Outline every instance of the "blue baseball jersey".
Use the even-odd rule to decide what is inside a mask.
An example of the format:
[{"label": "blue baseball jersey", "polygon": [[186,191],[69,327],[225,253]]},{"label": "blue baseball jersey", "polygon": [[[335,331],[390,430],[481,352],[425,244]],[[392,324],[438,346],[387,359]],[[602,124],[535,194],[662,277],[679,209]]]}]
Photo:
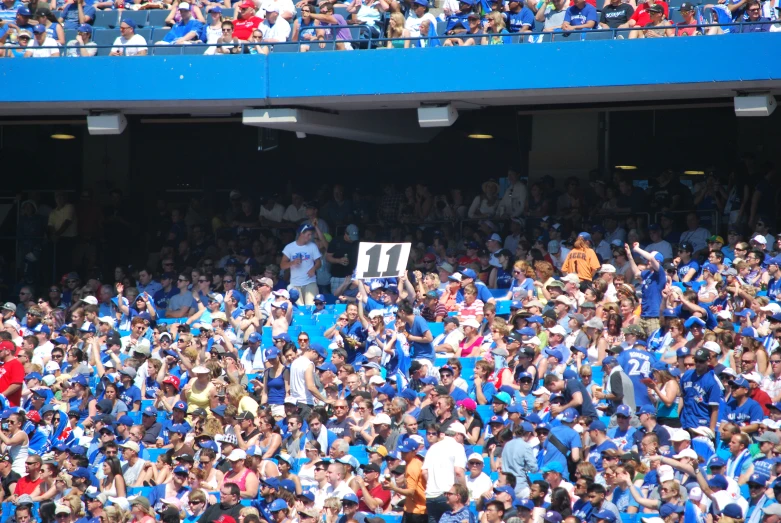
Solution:
[{"label": "blue baseball jersey", "polygon": [[686,372],[681,378],[683,403],[681,414],[682,428],[692,428],[710,425],[710,406],[718,407],[723,393],[721,385],[711,370],[701,375],[696,374],[696,368]]},{"label": "blue baseball jersey", "polygon": [[755,423],[760,423],[765,417],[762,409],[758,402],[749,398],[741,405],[738,406],[737,399],[733,398],[726,403],[727,409],[726,419],[731,422],[739,426],[743,426]]},{"label": "blue baseball jersey", "polygon": [[660,264],[658,271],[646,270],[641,272],[642,285],[641,318],[659,318],[662,299],[662,290],[665,288],[667,281],[666,273]]},{"label": "blue baseball jersey", "polygon": [[654,405],[648,394],[648,386],[641,382],[642,379],[647,378],[651,375],[651,366],[656,358],[646,351],[633,348],[627,351],[622,352],[617,358],[618,362],[622,369],[629,377],[632,382],[635,396],[635,400],[637,407],[645,405]]}]

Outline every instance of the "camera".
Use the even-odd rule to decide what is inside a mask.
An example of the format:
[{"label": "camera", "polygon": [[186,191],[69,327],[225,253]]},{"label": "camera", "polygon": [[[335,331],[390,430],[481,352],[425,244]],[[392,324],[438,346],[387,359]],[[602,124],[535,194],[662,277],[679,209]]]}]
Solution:
[{"label": "camera", "polygon": [[247,280],[243,282],[242,281],[241,288],[246,292],[250,292],[254,290],[255,288],[255,284],[254,280],[250,279]]}]

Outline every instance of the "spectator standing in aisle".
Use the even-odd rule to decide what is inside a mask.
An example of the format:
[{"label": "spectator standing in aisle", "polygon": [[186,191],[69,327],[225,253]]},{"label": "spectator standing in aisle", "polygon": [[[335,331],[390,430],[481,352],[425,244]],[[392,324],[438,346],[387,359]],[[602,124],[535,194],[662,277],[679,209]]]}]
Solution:
[{"label": "spectator standing in aisle", "polygon": [[290,269],[290,288],[296,288],[300,293],[299,304],[310,305],[314,304],[314,297],[319,293],[315,274],[322,264],[320,251],[312,239],[315,228],[307,224],[303,224],[298,228],[295,241],[290,243],[284,248],[282,260],[280,265],[282,269]]}]

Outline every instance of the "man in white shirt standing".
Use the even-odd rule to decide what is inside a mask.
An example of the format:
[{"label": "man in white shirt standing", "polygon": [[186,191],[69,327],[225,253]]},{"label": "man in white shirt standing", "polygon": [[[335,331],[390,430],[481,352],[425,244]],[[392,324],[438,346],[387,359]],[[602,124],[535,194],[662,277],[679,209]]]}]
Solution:
[{"label": "man in white shirt standing", "polygon": [[525,211],[528,194],[527,187],[522,181],[521,183],[519,174],[510,168],[507,175],[508,186],[499,205],[499,214],[504,217],[514,218],[522,215]]},{"label": "man in white shirt standing", "polygon": [[456,431],[455,422],[449,426],[440,440],[432,445],[426,454],[422,469],[422,473],[427,483],[426,488],[426,506],[429,523],[438,523],[443,514],[450,510],[446,498],[446,493],[456,482],[466,487],[466,477],[465,472],[467,461],[464,446],[458,443],[454,438]]},{"label": "man in white shirt standing", "polygon": [[315,343],[294,360],[290,367],[290,395],[295,401],[301,415],[304,420],[308,417],[314,404],[314,400],[317,399],[323,403],[332,403],[333,401],[321,394],[315,382],[314,375],[315,362],[321,358],[326,359],[327,353],[323,347]]},{"label": "man in white shirt standing", "polygon": [[322,263],[321,254],[317,246],[312,240],[314,229],[313,225],[303,224],[298,228],[296,240],[288,244],[283,250],[283,256],[280,264],[281,270],[290,269],[290,284],[288,289],[295,288],[300,292],[299,305],[314,305],[314,298],[318,293],[316,274]]},{"label": "man in white shirt standing", "polygon": [[37,58],[44,57],[60,57],[59,43],[47,35],[46,28],[43,24],[38,24],[33,27],[33,33],[34,37],[32,42],[29,47],[30,49],[25,53],[25,57],[33,57]]}]

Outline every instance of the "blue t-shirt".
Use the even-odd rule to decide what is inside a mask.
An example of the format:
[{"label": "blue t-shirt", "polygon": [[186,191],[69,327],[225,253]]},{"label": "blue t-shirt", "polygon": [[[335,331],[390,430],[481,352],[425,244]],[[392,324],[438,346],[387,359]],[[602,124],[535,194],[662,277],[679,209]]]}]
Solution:
[{"label": "blue t-shirt", "polygon": [[141,400],[141,392],[139,388],[132,384],[129,388],[125,389],[123,386],[119,386],[119,399],[127,405],[130,410],[133,410],[133,404],[138,401],[139,403]]},{"label": "blue t-shirt", "polygon": [[203,40],[203,24],[194,18],[192,18],[185,25],[181,21],[174,25],[171,30],[164,38],[165,41],[170,43],[184,36],[192,31],[196,32],[198,35],[198,39]]},{"label": "blue t-shirt", "polygon": [[[73,3],[66,5],[62,12],[62,17],[64,21],[63,26],[65,30],[77,29],[81,25],[79,19],[78,7],[76,3]],[[90,18],[90,23],[95,20],[96,14],[95,8],[85,3],[82,8],[83,10],[84,16]]]},{"label": "blue t-shirt", "polygon": [[[431,342],[426,343],[417,341],[415,342],[411,342],[411,359],[425,359],[433,361],[435,356],[434,346]],[[414,336],[422,336],[430,330],[426,321],[423,317],[415,315],[411,325],[407,325],[408,333]]]},{"label": "blue t-shirt", "polygon": [[629,489],[624,490],[618,487],[615,487],[610,500],[618,509],[620,513],[625,513],[629,507],[639,507],[639,505],[633,498]]},{"label": "blue t-shirt", "polygon": [[[550,434],[555,435],[565,448],[572,449],[576,448],[581,449],[582,445],[580,435],[571,428],[563,425],[559,425],[551,429]],[[543,461],[542,462],[543,466],[553,462],[558,462],[562,463],[564,467],[564,471],[563,475],[564,479],[569,480],[569,474],[567,466],[567,457],[560,452],[550,441],[549,437],[545,442],[543,447],[544,451]]]},{"label": "blue t-shirt", "polygon": [[581,9],[574,5],[568,8],[565,14],[564,20],[574,26],[579,26],[584,25],[589,21],[594,21],[596,27],[598,20],[598,15],[596,9],[590,4],[586,3],[582,9]]},{"label": "blue t-shirt", "polygon": [[510,12],[507,13],[507,29],[512,33],[518,33],[525,27],[532,29],[535,23],[535,19],[534,14],[528,7],[524,6],[518,13]]},{"label": "blue t-shirt", "polygon": [[773,301],[777,301],[781,295],[781,277],[777,278],[773,278],[769,279],[767,287],[767,295],[769,299]]},{"label": "blue t-shirt", "polygon": [[630,426],[627,431],[623,431],[617,426],[609,429],[608,428],[607,435],[619,449],[626,451],[630,450],[634,443],[634,433],[638,430],[634,427]]},{"label": "blue t-shirt", "polygon": [[179,293],[179,291],[177,288],[173,288],[166,292],[164,289],[159,290],[154,294],[153,299],[159,313],[161,309],[165,310],[168,306],[168,301]]},{"label": "blue t-shirt", "polygon": [[464,29],[469,30],[468,15],[472,12],[470,11],[462,13],[458,12],[453,14],[447,17],[446,21],[447,23],[446,32],[455,29],[463,28]]},{"label": "blue t-shirt", "polygon": [[693,428],[710,425],[710,406],[718,407],[723,391],[713,372],[709,370],[701,376],[696,373],[696,369],[691,369],[681,377],[683,406],[681,413],[682,428]]},{"label": "blue t-shirt", "polygon": [[598,446],[594,447],[589,450],[589,454],[588,461],[593,464],[598,472],[603,472],[604,468],[602,464],[602,457],[601,453],[607,450],[619,448],[609,439]]},{"label": "blue t-shirt", "polygon": [[662,297],[662,291],[665,287],[667,282],[666,273],[660,263],[658,271],[647,270],[641,272],[642,285],[641,318],[659,318]]},{"label": "blue t-shirt", "polygon": [[695,269],[695,273],[690,281],[693,281],[698,275],[700,270],[700,266],[698,262],[694,260],[690,260],[688,263],[679,265],[677,270],[678,276],[681,282],[691,269]]},{"label": "blue t-shirt", "polygon": [[[481,300],[483,303],[487,303],[490,300],[494,298],[490,291],[484,283],[480,281],[474,281],[473,283],[477,289],[477,299]],[[456,302],[459,303],[463,302],[463,291],[459,290],[456,297]]]},{"label": "blue t-shirt", "polygon": [[654,406],[648,395],[648,386],[642,383],[641,380],[650,376],[651,372],[651,365],[655,358],[646,351],[633,348],[627,351],[622,352],[618,357],[618,362],[622,369],[629,377],[632,382],[634,390],[636,406],[639,407],[645,405]]},{"label": "blue t-shirt", "polygon": [[764,413],[759,403],[749,397],[743,405],[738,406],[737,399],[733,398],[727,402],[727,420],[740,426],[744,426],[750,424],[759,423],[765,418]]}]

